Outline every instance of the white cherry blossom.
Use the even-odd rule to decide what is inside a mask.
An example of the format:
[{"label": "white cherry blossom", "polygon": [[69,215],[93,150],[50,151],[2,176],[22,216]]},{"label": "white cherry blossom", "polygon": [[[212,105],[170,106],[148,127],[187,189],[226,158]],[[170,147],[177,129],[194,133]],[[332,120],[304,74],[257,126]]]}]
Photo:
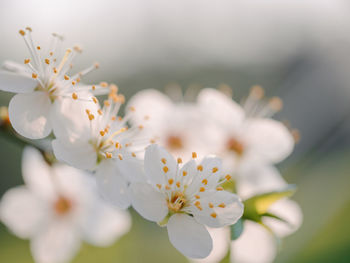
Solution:
[{"label": "white cherry blossom", "polygon": [[0,203],[0,220],[17,236],[24,239],[30,239],[30,246],[35,262],[42,263],[56,263],[69,262],[78,251],[82,240],[97,246],[109,246],[129,230],[131,222],[129,213],[115,209],[101,200],[96,191],[96,187],[90,175],[71,167],[58,163],[49,166],[38,151],[32,148],[24,149],[22,165],[23,177],[26,185],[13,188],[5,193]]},{"label": "white cherry blossom", "polygon": [[24,59],[24,65],[9,61],[5,62],[3,66],[4,70],[0,70],[0,90],[17,93],[11,100],[9,106],[9,115],[11,123],[15,130],[23,136],[32,139],[39,139],[48,136],[52,130],[53,124],[60,113],[59,109],[62,103],[85,100],[84,101],[92,101],[96,99],[91,93],[99,94],[105,90],[98,86],[87,86],[79,84],[81,77],[98,67],[98,63],[93,65],[70,77],[68,73],[72,66],[72,62],[81,49],[77,46],[71,49],[66,49],[63,53],[61,46],[63,38],[57,34],[53,34],[51,46],[46,50],[39,46],[35,45],[32,39],[32,29],[28,27],[24,30],[20,30],[19,33],[24,39],[25,43],[28,48],[31,58]]},{"label": "white cherry blossom", "polygon": [[[216,228],[222,227],[233,224],[242,216],[243,210],[243,205],[237,195],[224,191],[220,185],[231,177],[227,176],[222,180],[221,160],[215,157],[205,157],[199,165],[194,159],[182,165],[182,158],[176,160],[163,148],[157,145],[151,145],[147,147],[145,155],[145,172],[148,182],[142,183],[131,183],[130,188],[131,201],[134,208],[145,218],[152,221],[167,225],[169,238],[172,244],[182,253],[191,258],[203,258],[209,255],[212,248],[212,240],[206,226]],[[196,158],[196,153],[193,153],[193,157]]]},{"label": "white cherry blossom", "polygon": [[140,126],[132,128],[128,128],[127,122],[131,113],[123,118],[117,116],[120,106],[124,103],[124,99],[123,95],[117,93],[118,89],[115,85],[111,84],[107,90],[109,90],[109,95],[108,99],[104,101],[102,109],[98,103],[94,104],[87,103],[85,109],[81,104],[63,103],[61,109],[61,114],[54,124],[54,129],[56,138],[52,143],[53,148],[56,158],[77,168],[96,172],[96,176],[97,182],[103,196],[117,206],[121,208],[127,208],[130,204],[127,188],[129,182],[142,179],[138,177],[141,173],[142,167],[142,163],[137,156],[144,151],[145,144],[149,143],[148,140],[134,139],[135,135],[144,127]]},{"label": "white cherry blossom", "polygon": [[[187,159],[191,158],[192,149],[196,149],[199,156],[203,156],[211,154],[207,145],[203,143],[206,139],[207,134],[209,134],[208,127],[206,124],[208,120],[199,107],[193,102],[189,102],[182,98],[177,102],[172,101],[168,96],[154,89],[149,89],[140,91],[133,96],[128,102],[129,108],[134,108],[135,112],[131,121],[136,125],[144,123],[144,128],[141,134],[149,137],[155,139],[158,144],[164,147],[174,155]],[[181,94],[176,97],[181,97]],[[144,121],[146,117],[147,122]]]}]

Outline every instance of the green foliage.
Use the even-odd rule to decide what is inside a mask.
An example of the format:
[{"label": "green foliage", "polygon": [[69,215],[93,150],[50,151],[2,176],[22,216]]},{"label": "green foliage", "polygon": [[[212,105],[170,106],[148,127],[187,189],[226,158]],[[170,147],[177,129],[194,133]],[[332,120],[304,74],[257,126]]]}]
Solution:
[{"label": "green foliage", "polygon": [[242,218],[240,219],[234,224],[230,226],[231,234],[231,240],[235,240],[238,239],[243,232],[244,228],[244,221]]}]

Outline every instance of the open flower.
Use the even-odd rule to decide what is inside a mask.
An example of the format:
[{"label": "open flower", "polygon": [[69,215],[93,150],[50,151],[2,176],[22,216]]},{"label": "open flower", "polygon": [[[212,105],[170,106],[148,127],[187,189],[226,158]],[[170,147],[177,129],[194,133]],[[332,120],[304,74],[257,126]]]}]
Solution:
[{"label": "open flower", "polygon": [[187,159],[191,158],[192,149],[196,149],[199,156],[204,156],[211,153],[208,149],[207,145],[203,143],[206,139],[208,132],[208,126],[206,124],[208,120],[199,107],[193,102],[187,102],[183,101],[174,103],[169,97],[158,91],[153,89],[143,90],[134,95],[129,101],[127,109],[136,109],[131,120],[135,125],[139,125],[144,122],[144,128],[140,134],[142,136],[147,136],[156,139],[157,144],[161,145],[174,155]]},{"label": "open flower", "polygon": [[36,46],[33,41],[31,36],[32,28],[18,31],[22,35],[32,58],[25,59],[23,65],[13,62],[5,62],[4,67],[5,70],[0,71],[0,89],[8,92],[19,93],[11,99],[9,106],[9,115],[11,123],[15,130],[23,136],[32,139],[39,139],[48,136],[52,130],[52,126],[60,112],[60,104],[67,100],[71,102],[76,100],[93,101],[94,97],[92,93],[99,94],[105,90],[100,87],[80,85],[81,77],[98,67],[97,63],[70,77],[68,73],[72,66],[72,62],[76,55],[82,51],[77,46],[72,49],[67,49],[62,55],[61,44],[63,38],[57,34],[53,34],[52,44],[45,52],[41,46]]},{"label": "open flower", "polygon": [[[238,104],[222,93],[214,89],[203,89],[198,96],[198,102],[206,112],[208,116],[215,124],[211,126],[212,135],[208,137],[209,145],[216,147],[211,151],[222,157],[225,170],[232,172],[237,176],[238,182],[246,176],[249,172],[252,176],[252,169],[254,169],[256,176],[252,179],[257,180],[258,175],[256,166],[264,169],[264,175],[274,177],[276,175],[275,171],[271,166],[285,159],[292,151],[294,147],[294,139],[292,134],[282,123],[270,118],[273,114],[281,108],[282,104],[281,100],[277,98],[273,98],[266,102],[261,100],[264,91],[259,87],[253,87],[252,91],[242,107]],[[263,177],[260,182],[264,181]],[[270,172],[274,172],[271,176]]]},{"label": "open flower", "polygon": [[[146,149],[145,158],[145,173],[149,183],[131,183],[130,188],[131,201],[134,208],[146,219],[163,224],[167,224],[168,233],[170,241],[180,252],[189,257],[194,258],[203,258],[207,256],[212,249],[212,241],[209,233],[205,226],[217,228],[233,224],[242,216],[243,210],[243,205],[237,195],[224,191],[220,185],[230,177],[222,180],[221,162],[220,159],[213,157],[206,157],[198,166],[194,159],[179,167],[182,162],[180,158],[176,161],[166,150],[157,145],[151,145]],[[192,157],[196,157],[195,152]]]},{"label": "open flower", "polygon": [[102,201],[96,193],[94,182],[88,174],[62,164],[56,164],[49,166],[38,151],[27,147],[24,151],[22,164],[23,176],[26,186],[21,186],[8,190],[3,197],[0,204],[0,219],[14,234],[21,238],[30,239],[31,251],[36,262],[41,263],[56,263],[69,262],[78,251],[82,240],[97,246],[105,246],[110,245],[118,238],[127,232],[130,227],[130,217],[127,212],[114,209]]},{"label": "open flower", "polygon": [[83,104],[62,103],[61,114],[55,123],[55,134],[56,138],[52,143],[55,156],[60,160],[80,169],[96,171],[97,182],[103,196],[114,204],[121,208],[127,208],[130,204],[127,188],[128,182],[138,180],[137,176],[141,174],[142,163],[137,157],[137,153],[144,151],[144,145],[149,141],[134,138],[142,126],[132,128],[128,128],[127,123],[130,115],[123,118],[117,116],[120,107],[124,101],[123,95],[117,94],[118,88],[112,84],[109,88],[110,91],[108,99],[104,101],[104,105],[101,109],[99,104],[85,104],[86,108],[80,106]]}]

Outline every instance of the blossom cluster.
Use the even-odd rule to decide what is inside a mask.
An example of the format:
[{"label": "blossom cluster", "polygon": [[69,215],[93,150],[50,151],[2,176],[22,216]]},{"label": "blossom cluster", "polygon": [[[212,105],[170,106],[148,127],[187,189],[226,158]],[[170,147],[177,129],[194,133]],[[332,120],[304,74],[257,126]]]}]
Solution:
[{"label": "blossom cluster", "polygon": [[[127,102],[124,117],[119,114],[125,99],[116,85],[104,82],[88,85],[82,82],[83,76],[99,67],[97,63],[75,74],[70,74],[73,60],[82,50],[77,46],[65,50],[61,48],[63,38],[57,34],[52,34],[52,45],[46,50],[34,44],[31,27],[19,31],[30,51],[30,58],[24,59],[24,65],[7,61],[0,72],[0,90],[17,93],[11,100],[8,109],[9,120],[15,132],[27,140],[46,139],[51,146],[53,158],[46,158],[50,151],[27,148],[23,152],[22,173],[26,186],[17,187],[6,192],[0,203],[0,220],[18,237],[31,239],[31,251],[36,262],[68,262],[79,249],[80,239],[96,245],[107,246],[130,229],[130,217],[126,210],[131,206],[144,218],[167,228],[170,241],[177,250],[192,260],[211,262],[218,262],[230,252],[232,262],[271,262],[276,254],[276,239],[294,232],[301,223],[301,213],[297,204],[288,198],[291,194],[291,188],[279,173],[275,166],[293,152],[296,132],[289,129],[283,124],[270,117],[282,108],[282,101],[278,98],[265,99],[262,88],[255,86],[242,105],[236,103],[226,94],[215,89],[207,88],[200,91],[195,101],[174,102],[167,96],[156,90],[141,90]],[[233,237],[238,230],[239,235]]]}]

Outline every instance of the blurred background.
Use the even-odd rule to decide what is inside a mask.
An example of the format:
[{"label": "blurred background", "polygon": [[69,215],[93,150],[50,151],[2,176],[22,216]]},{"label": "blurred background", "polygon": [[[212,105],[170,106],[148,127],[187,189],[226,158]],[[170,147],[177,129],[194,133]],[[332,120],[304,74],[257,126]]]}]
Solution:
[{"label": "blurred background", "polygon": [[[28,55],[24,42],[18,33],[19,29],[28,26],[33,27],[33,36],[39,45],[46,46],[50,33],[55,32],[65,35],[67,47],[79,42],[85,51],[75,62],[78,69],[87,66],[96,61],[100,62],[100,68],[83,80],[87,82],[115,82],[128,99],[139,90],[148,88],[163,89],[168,83],[177,83],[185,89],[190,86],[205,87],[216,87],[223,83],[230,85],[237,100],[245,96],[252,85],[258,84],[264,87],[268,96],[280,96],[284,102],[284,108],[275,118],[287,121],[301,132],[301,139],[292,156],[279,166],[288,182],[298,184],[298,191],[294,197],[301,205],[304,215],[304,223],[296,233],[284,240],[276,262],[350,262],[350,171],[350,2],[346,0],[233,0],[229,1],[181,0],[173,1],[151,0],[146,1],[138,0],[74,0],[1,0],[0,5],[0,63],[8,59],[22,62]],[[134,213],[132,231],[110,248],[95,248],[85,245],[73,262],[187,262],[168,242],[166,230],[144,220]],[[20,168],[22,147],[0,136],[0,196],[8,189],[22,183]],[[0,225],[0,262],[32,262],[27,241],[20,240],[10,234],[4,225]],[[0,92],[0,106],[7,106],[12,94]]]}]

